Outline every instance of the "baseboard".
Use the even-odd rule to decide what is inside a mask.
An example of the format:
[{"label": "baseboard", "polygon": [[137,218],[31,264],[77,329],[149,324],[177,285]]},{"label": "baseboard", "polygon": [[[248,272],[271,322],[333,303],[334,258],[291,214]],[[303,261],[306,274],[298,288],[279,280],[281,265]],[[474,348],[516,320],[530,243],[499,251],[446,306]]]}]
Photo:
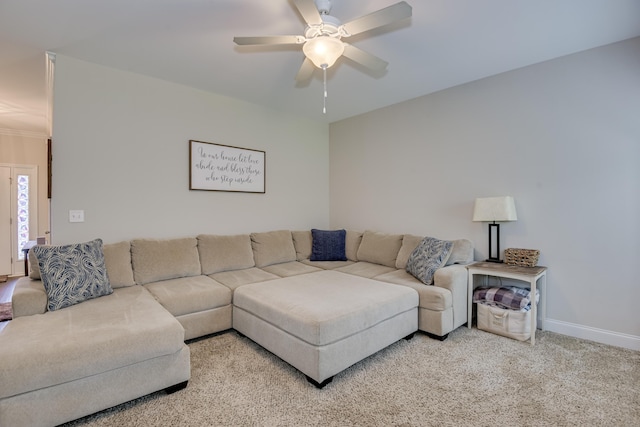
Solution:
[{"label": "baseboard", "polygon": [[545,324],[546,330],[557,333],[570,336],[577,338],[589,340],[601,343],[625,348],[633,350],[640,351],[640,336],[636,336],[622,333],[605,330],[557,320],[546,319]]}]

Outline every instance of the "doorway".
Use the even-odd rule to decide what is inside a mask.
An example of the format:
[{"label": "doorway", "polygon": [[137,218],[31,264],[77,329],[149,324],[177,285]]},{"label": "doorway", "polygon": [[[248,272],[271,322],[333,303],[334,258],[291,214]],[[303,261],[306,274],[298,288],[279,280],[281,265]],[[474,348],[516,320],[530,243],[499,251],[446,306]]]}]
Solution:
[{"label": "doorway", "polygon": [[21,249],[28,241],[35,240],[38,233],[38,166],[31,165],[0,164],[0,243],[0,275],[17,275],[24,271],[24,254]]}]

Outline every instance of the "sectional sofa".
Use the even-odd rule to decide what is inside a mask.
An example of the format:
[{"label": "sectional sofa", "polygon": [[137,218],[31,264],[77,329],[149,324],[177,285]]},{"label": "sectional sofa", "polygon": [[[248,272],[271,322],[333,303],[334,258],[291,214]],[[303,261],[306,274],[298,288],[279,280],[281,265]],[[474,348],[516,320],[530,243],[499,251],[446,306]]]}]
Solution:
[{"label": "sectional sofa", "polygon": [[170,239],[138,239],[101,246],[109,291],[59,309],[52,309],[53,294],[48,293],[39,275],[44,262],[30,251],[31,276],[19,279],[12,299],[14,318],[0,334],[0,425],[17,426],[57,425],[166,388],[170,393],[186,386],[191,374],[187,340],[234,328],[303,372],[314,385],[322,387],[337,373],[394,342],[420,330],[442,340],[451,331],[467,322],[467,273],[464,265],[473,260],[473,243],[464,239],[452,241],[446,257],[433,276],[433,284],[427,285],[405,270],[411,255],[423,240],[422,236],[350,231],[344,232],[344,255],[340,260],[317,260],[312,231],[275,231],[236,235],[208,235]]}]

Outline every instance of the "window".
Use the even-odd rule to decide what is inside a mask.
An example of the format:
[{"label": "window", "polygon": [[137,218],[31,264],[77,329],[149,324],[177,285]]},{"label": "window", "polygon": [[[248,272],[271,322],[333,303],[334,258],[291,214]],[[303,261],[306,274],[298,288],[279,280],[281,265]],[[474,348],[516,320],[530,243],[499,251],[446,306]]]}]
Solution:
[{"label": "window", "polygon": [[24,254],[22,250],[23,247],[29,240],[29,175],[17,175],[17,220],[18,260],[24,260]]}]

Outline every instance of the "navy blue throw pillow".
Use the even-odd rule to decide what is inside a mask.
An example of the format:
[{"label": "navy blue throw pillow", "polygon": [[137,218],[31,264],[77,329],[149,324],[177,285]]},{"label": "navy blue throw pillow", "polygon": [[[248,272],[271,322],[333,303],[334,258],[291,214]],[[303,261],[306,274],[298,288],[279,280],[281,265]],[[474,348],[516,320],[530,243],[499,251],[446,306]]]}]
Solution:
[{"label": "navy blue throw pillow", "polygon": [[330,230],[332,231],[312,229],[312,252],[310,258],[311,261],[347,261],[345,246],[346,234],[346,230]]}]

